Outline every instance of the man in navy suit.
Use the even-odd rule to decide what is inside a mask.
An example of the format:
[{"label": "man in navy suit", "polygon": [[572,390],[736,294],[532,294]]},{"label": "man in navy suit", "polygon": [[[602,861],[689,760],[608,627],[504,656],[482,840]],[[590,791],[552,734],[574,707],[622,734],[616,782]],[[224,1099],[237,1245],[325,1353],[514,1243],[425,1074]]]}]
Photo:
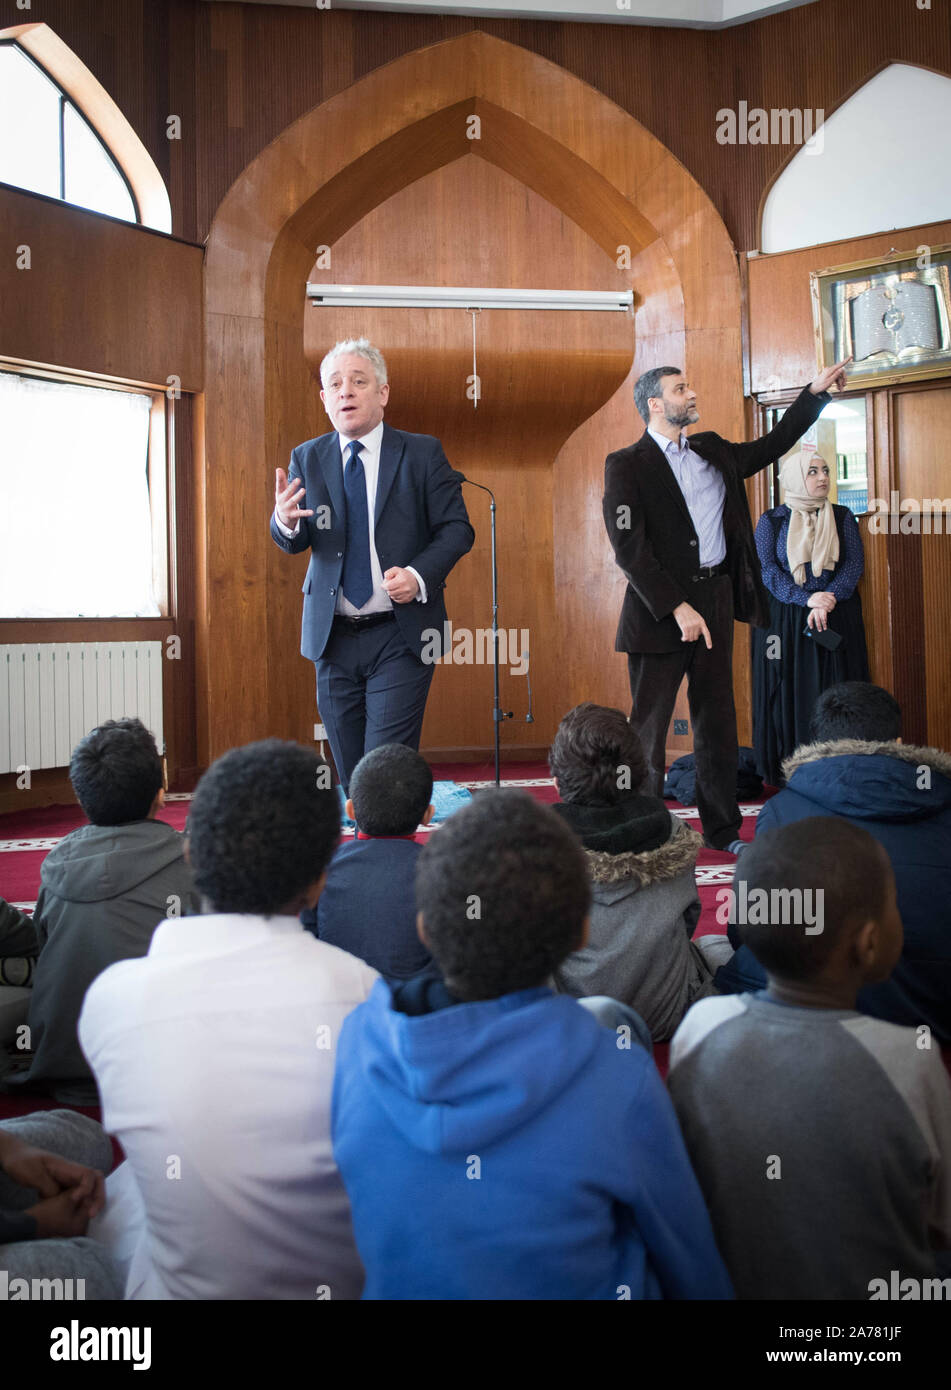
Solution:
[{"label": "man in navy suit", "polygon": [[288,472],[278,468],[271,536],[288,554],[312,549],[304,587],[301,653],[316,663],[318,705],[343,788],[364,753],[389,742],[418,749],[425,704],[447,619],[442,590],[451,568],[475,541],[457,478],[436,438],[400,432],[382,422],[389,393],[385,363],[381,353],[364,338],[338,342],[321,363],[321,399],[336,430],[295,447]]}]

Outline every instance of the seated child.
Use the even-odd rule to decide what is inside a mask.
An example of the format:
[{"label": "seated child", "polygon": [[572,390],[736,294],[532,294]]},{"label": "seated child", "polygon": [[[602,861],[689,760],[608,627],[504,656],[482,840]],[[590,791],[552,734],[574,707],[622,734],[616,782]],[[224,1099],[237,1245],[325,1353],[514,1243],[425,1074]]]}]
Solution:
[{"label": "seated child", "polygon": [[335,1051],[342,1021],[378,978],[364,963],[305,932],[298,914],[317,901],[340,830],[340,806],[325,763],[310,749],[273,739],[232,750],[213,764],[198,783],[188,822],[189,854],[207,915],[162,921],[146,957],[112,965],[90,987],[79,1023],[80,1038],[102,1092],[104,1126],[119,1139],[127,1158],[106,1184],[113,1218],[95,1230],[127,1267],[127,1299],[343,1299],[359,1297],[363,1277],[352,1234],[348,1201],[331,1152],[330,1109]]},{"label": "seated child", "polygon": [[585,936],[589,893],[582,847],[551,809],[514,790],[490,790],[448,819],[423,847],[417,878],[419,929],[443,977],[388,988],[382,981],[345,1022],[339,1041],[333,1108],[334,1151],[351,1200],[357,1245],[366,1271],[365,1299],[513,1299],[728,1298],[731,1292],[667,1094],[649,1053],[620,1026],[616,1033],[601,1025],[577,1000],[553,993],[544,982]]},{"label": "seated child", "polygon": [[18,973],[27,982],[33,975],[28,963],[38,954],[38,946],[32,919],[0,896],[0,960],[15,960],[23,963]]},{"label": "seated child", "polygon": [[111,1143],[99,1124],[84,1115],[65,1110],[44,1112],[0,1122],[0,1300],[34,1299],[33,1279],[63,1281],[51,1296],[72,1300],[109,1300],[122,1298],[118,1272],[106,1249],[86,1234],[90,1220],[102,1209],[105,1200],[103,1174],[113,1166]]},{"label": "seated child", "polygon": [[28,1018],[32,1059],[27,1070],[12,1073],[4,1079],[9,1086],[51,1093],[62,1104],[99,1105],[95,1083],[77,1038],[77,1022],[87,988],[101,972],[116,961],[144,956],[160,920],[198,910],[191,872],[184,859],[184,836],[156,818],[164,802],[164,768],[153,737],[137,717],[105,722],[80,741],[72,755],[69,774],[76,796],[90,823],[69,834],[46,856],[41,869],[41,886],[33,920],[39,948]]},{"label": "seated child", "polygon": [[644,1018],[655,1041],[669,1040],[689,1006],[698,998],[715,993],[713,971],[733,954],[724,935],[690,941],[701,914],[694,873],[703,838],[668,811],[661,799],[640,793],[648,772],[638,736],[621,711],[584,702],[563,718],[550,751],[550,766],[561,800],[554,808],[582,841],[592,890],[591,927],[587,944],[567,957],[554,976],[557,989],[575,995],[608,995],[630,1005]]},{"label": "seated child", "polygon": [[736,865],[733,910],[741,937],[768,974],[766,991],[703,1000],[692,1008],[673,1040],[668,1083],[695,1169],[708,1201],[716,1236],[740,1299],[870,1299],[899,1270],[900,1277],[921,1280],[936,1276],[934,1248],[951,1244],[951,1090],[936,1041],[929,1033],[873,1019],[854,1010],[860,987],[887,977],[902,950],[902,927],[889,857],[868,832],[840,818],[811,817],[758,836]]},{"label": "seated child", "polygon": [[[817,700],[810,723],[814,742],[798,748],[784,765],[788,785],[764,805],[757,821],[757,834],[811,816],[840,816],[868,831],[887,850],[895,876],[897,900],[905,932],[901,956],[888,979],[859,991],[858,1010],[890,1022],[914,1026],[926,1023],[942,1042],[951,1043],[951,755],[938,749],[901,742],[901,708],[890,692],[869,683],[849,681],[827,688]],[[743,945],[717,974],[716,983],[721,993],[764,988],[766,975]]]},{"label": "seated child", "polygon": [[355,838],[342,842],[329,866],[326,884],[315,909],[301,913],[301,921],[315,936],[359,957],[389,980],[404,980],[430,967],[433,961],[416,932],[415,874],[421,847],[412,838],[419,824],[428,824],[432,816],[432,774],[426,761],[410,747],[394,744],[377,747],[362,758],[351,776],[346,811],[356,824]]},{"label": "seated child", "polygon": [[15,1044],[20,1026],[26,1023],[31,997],[30,989],[38,951],[38,945],[32,920],[11,904],[0,897],[0,1077],[9,1069],[9,1062],[4,1050],[8,1044]]}]

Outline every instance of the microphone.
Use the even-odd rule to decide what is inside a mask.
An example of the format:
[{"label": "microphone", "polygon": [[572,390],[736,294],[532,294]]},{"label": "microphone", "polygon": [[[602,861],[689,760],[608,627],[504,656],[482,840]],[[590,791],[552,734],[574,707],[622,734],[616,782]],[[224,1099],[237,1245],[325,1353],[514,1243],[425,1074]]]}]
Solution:
[{"label": "microphone", "polygon": [[495,503],[495,496],[491,489],[485,486],[467,478],[461,471],[451,468],[451,472],[454,478],[461,483],[467,484],[478,488],[487,492],[492,500],[493,506]]},{"label": "microphone", "polygon": [[[493,558],[492,562],[493,574],[493,584],[495,579],[495,555],[494,516],[496,505],[494,493],[486,486],[469,479],[459,470],[450,468],[453,478],[461,484],[468,484],[487,492],[491,499],[491,508],[493,515]],[[526,673],[528,704],[528,711],[525,717],[525,723],[534,723],[534,717],[532,711],[532,695],[529,671],[529,655],[527,651],[522,651],[522,659],[526,664]],[[504,715],[500,713],[501,718],[512,718],[511,714]],[[495,594],[493,600],[493,612],[496,610]]]}]

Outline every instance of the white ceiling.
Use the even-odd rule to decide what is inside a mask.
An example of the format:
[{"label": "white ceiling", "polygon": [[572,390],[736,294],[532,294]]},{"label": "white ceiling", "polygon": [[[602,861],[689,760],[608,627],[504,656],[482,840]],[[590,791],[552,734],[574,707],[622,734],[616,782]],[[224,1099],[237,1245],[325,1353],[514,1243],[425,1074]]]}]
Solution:
[{"label": "white ceiling", "polygon": [[815,0],[240,0],[244,3],[283,4],[320,11],[328,8],[378,11],[524,18],[716,29],[747,21],[768,14],[813,3]]}]

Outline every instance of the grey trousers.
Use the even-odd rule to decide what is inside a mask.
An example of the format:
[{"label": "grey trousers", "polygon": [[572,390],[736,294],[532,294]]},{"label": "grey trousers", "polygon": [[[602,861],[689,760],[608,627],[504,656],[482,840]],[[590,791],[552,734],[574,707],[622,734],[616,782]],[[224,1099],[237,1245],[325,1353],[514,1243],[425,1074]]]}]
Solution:
[{"label": "grey trousers", "polygon": [[702,936],[693,938],[693,944],[701,951],[712,974],[715,974],[718,969],[732,959],[734,952],[734,948],[725,934],[707,934]]},{"label": "grey trousers", "polygon": [[[61,1296],[91,1300],[117,1300],[122,1298],[122,1286],[115,1264],[106,1249],[96,1241],[87,1237],[30,1240],[0,1245],[0,1296],[16,1298],[8,1283],[15,1278],[64,1281]],[[67,1160],[108,1173],[113,1163],[111,1144],[101,1126],[88,1117],[67,1110],[56,1110],[0,1121],[3,1132],[15,1135],[27,1144],[50,1151]],[[0,1170],[0,1206],[10,1210],[26,1210],[38,1201],[38,1192],[15,1183]]]}]

